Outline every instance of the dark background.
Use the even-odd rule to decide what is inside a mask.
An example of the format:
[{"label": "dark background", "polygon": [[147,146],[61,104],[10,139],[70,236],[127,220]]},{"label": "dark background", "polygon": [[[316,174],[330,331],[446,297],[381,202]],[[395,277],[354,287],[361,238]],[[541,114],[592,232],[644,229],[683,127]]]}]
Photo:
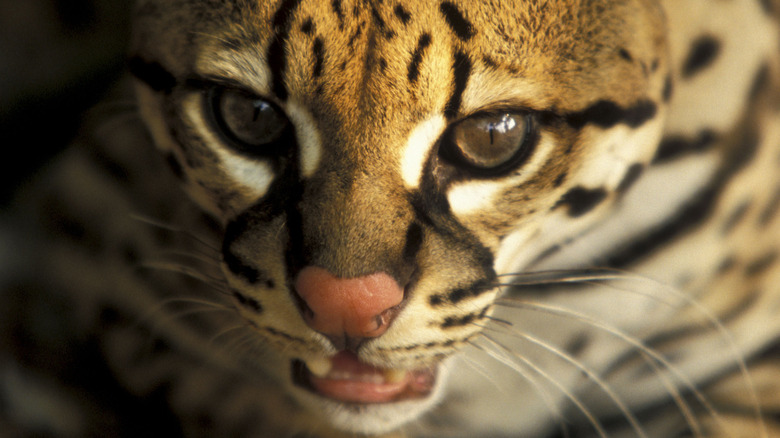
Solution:
[{"label": "dark background", "polygon": [[130,0],[0,0],[0,207],[7,206],[19,186],[34,175],[35,171],[69,143],[77,133],[84,113],[103,96],[124,72],[126,47],[129,35],[129,17],[134,2]]}]

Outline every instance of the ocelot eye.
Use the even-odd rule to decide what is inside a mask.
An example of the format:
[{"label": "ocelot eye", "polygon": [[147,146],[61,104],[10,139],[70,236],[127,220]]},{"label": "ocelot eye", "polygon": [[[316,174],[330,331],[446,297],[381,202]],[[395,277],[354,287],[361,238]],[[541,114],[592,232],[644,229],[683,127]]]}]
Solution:
[{"label": "ocelot eye", "polygon": [[289,125],[289,121],[282,111],[275,105],[267,100],[242,91],[226,88],[213,88],[208,95],[213,120],[221,134],[229,140],[234,148],[245,153],[262,156],[276,154],[279,148],[275,143],[281,138]]},{"label": "ocelot eye", "polygon": [[453,164],[478,174],[495,175],[505,172],[519,165],[530,156],[535,142],[533,120],[530,114],[522,113],[501,113],[495,114],[489,113],[474,116],[458,122],[448,130],[440,146],[440,156]]}]

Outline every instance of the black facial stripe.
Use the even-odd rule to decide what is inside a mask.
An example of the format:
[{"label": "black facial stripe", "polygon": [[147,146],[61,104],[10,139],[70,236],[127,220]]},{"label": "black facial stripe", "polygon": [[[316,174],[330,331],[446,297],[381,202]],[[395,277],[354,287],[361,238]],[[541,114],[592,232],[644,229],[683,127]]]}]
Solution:
[{"label": "black facial stripe", "polygon": [[402,254],[404,263],[411,265],[413,264],[417,254],[421,247],[423,239],[423,231],[421,226],[415,222],[410,225],[407,230],[405,242]]},{"label": "black facial stripe", "polygon": [[571,189],[561,197],[554,208],[564,206],[568,206],[568,216],[576,218],[584,215],[591,211],[603,201],[607,198],[607,192],[602,188],[590,189],[580,186]]},{"label": "black facial stripe", "polygon": [[455,35],[461,40],[466,41],[470,39],[475,33],[474,29],[471,23],[465,18],[457,7],[457,6],[450,2],[442,2],[440,6],[440,10],[444,17],[446,22]]},{"label": "black facial stripe", "polygon": [[234,298],[239,302],[239,304],[257,313],[262,313],[264,309],[263,308],[259,301],[252,298],[248,297],[240,292],[234,290],[233,293]]},{"label": "black facial stripe", "polygon": [[467,326],[484,319],[487,313],[487,309],[486,309],[478,313],[472,313],[460,316],[450,316],[445,318],[440,325],[440,328],[445,329],[455,328]]},{"label": "black facial stripe", "polygon": [[419,75],[419,67],[426,49],[431,44],[431,36],[427,33],[423,33],[420,37],[408,68],[408,80],[412,85],[416,82]]},{"label": "black facial stripe", "polygon": [[254,221],[250,221],[247,217],[242,215],[228,224],[223,238],[222,251],[222,257],[224,262],[233,274],[242,278],[252,285],[257,284],[264,277],[259,270],[246,263],[237,256],[232,250],[233,243],[250,227],[254,225]]},{"label": "black facial stripe", "polygon": [[154,91],[169,94],[177,84],[176,78],[161,65],[159,63],[146,61],[137,56],[129,58],[128,67],[130,73],[138,79],[147,84]]},{"label": "black facial stripe", "polygon": [[454,78],[454,89],[444,109],[444,114],[446,118],[453,119],[457,117],[462,101],[462,95],[465,90],[471,73],[472,65],[468,55],[459,51],[454,54],[453,64]]},{"label": "black facial stripe", "polygon": [[592,124],[604,128],[610,128],[620,124],[624,124],[630,127],[637,128],[653,118],[657,112],[657,105],[653,102],[649,100],[640,100],[632,106],[624,109],[614,102],[606,100],[601,100],[586,108],[580,111],[565,115],[564,118],[569,125],[576,129],[580,129],[587,125]]},{"label": "black facial stripe", "polygon": [[456,305],[464,300],[480,296],[484,293],[491,291],[495,288],[494,282],[494,278],[489,279],[481,279],[465,287],[454,289],[448,292],[431,295],[429,298],[429,304],[434,307],[441,306],[447,304],[452,304]]},{"label": "black facial stripe", "polygon": [[268,63],[272,73],[274,94],[282,100],[286,100],[288,96],[288,91],[284,80],[284,76],[287,61],[286,56],[286,46],[293,15],[300,3],[300,0],[285,0],[275,13],[272,20],[273,28],[276,34],[271,43],[268,49],[267,56]]},{"label": "black facial stripe", "polygon": [[688,78],[698,73],[714,62],[719,54],[721,47],[721,43],[713,37],[708,35],[704,35],[695,40],[686,59],[681,72],[683,77]]}]

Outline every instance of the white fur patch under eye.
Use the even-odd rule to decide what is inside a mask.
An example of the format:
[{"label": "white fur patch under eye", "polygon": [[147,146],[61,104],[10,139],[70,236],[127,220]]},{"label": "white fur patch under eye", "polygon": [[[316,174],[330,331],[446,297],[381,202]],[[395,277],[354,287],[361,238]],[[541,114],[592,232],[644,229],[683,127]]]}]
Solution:
[{"label": "white fur patch under eye", "polygon": [[219,154],[223,167],[230,175],[234,179],[243,186],[252,189],[254,197],[258,198],[264,196],[267,192],[275,176],[271,167],[267,162],[259,162],[255,160],[250,160],[220,149]]},{"label": "white fur patch under eye", "polygon": [[464,215],[478,211],[488,209],[493,202],[495,195],[501,192],[505,187],[505,183],[492,182],[488,181],[476,181],[472,182],[467,182],[454,185],[449,190],[447,196],[451,207],[454,213],[460,215]]},{"label": "white fur patch under eye", "polygon": [[409,188],[413,188],[419,186],[426,158],[429,152],[438,138],[442,133],[446,127],[446,119],[441,115],[436,115],[424,121],[414,128],[408,138],[407,144],[403,151],[403,155],[401,159],[401,170],[405,185]]},{"label": "white fur patch under eye", "polygon": [[305,177],[309,177],[313,175],[319,165],[322,154],[322,145],[321,138],[317,124],[314,118],[306,108],[295,100],[292,99],[283,106],[295,128],[296,136],[299,144],[300,164],[301,174]]}]

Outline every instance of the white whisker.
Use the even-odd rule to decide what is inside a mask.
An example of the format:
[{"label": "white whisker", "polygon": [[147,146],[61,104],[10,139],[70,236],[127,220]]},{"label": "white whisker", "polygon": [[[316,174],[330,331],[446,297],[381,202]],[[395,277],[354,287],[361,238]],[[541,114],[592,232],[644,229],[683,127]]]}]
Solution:
[{"label": "white whisker", "polygon": [[[568,438],[570,435],[565,419],[559,409],[536,378],[525,370],[521,368],[520,370],[515,369],[524,379],[530,383],[550,412],[552,413],[559,425],[564,438]],[[474,369],[482,375],[496,387],[501,392],[506,393],[506,389],[499,383],[494,380],[484,368],[476,361],[470,358],[466,353],[462,358],[467,359]],[[469,345],[493,358],[493,355],[482,347],[472,341],[467,341]]]},{"label": "white whisker", "polygon": [[569,318],[588,324],[622,340],[635,348],[647,359],[654,359],[647,361],[658,373],[670,393],[691,427],[695,431],[701,430],[694,415],[675,386],[671,382],[667,382],[664,376],[656,366],[654,360],[664,367],[687,387],[714,420],[723,427],[723,419],[707,398],[701,392],[691,380],[669,361],[649,347],[641,340],[629,335],[610,325],[596,320],[586,315],[572,310],[546,304],[504,298],[496,301],[496,304],[503,306],[538,311]]},{"label": "white whisker", "polygon": [[625,403],[604,380],[583,364],[568,354],[555,347],[550,344],[531,335],[514,329],[509,333],[495,329],[487,328],[490,330],[516,337],[518,337],[536,345],[562,359],[566,362],[572,365],[585,374],[604,391],[604,392],[615,404],[630,424],[639,437],[648,438],[637,418]]},{"label": "white whisker", "polygon": [[[604,438],[608,437],[603,426],[591,411],[570,391],[555,379],[542,369],[534,364],[526,358],[509,350],[501,344],[490,337],[489,335],[482,333],[482,339],[486,339],[494,346],[520,361],[526,366],[552,384],[583,413],[599,436],[599,437]],[[517,362],[500,354],[495,350],[483,350],[497,360],[513,369],[522,375],[522,369]]]},{"label": "white whisker", "polygon": [[131,218],[138,221],[157,228],[183,235],[199,243],[217,253],[221,252],[216,243],[210,242],[204,238],[197,235],[187,230],[171,225],[156,220],[139,214],[132,214]]}]

